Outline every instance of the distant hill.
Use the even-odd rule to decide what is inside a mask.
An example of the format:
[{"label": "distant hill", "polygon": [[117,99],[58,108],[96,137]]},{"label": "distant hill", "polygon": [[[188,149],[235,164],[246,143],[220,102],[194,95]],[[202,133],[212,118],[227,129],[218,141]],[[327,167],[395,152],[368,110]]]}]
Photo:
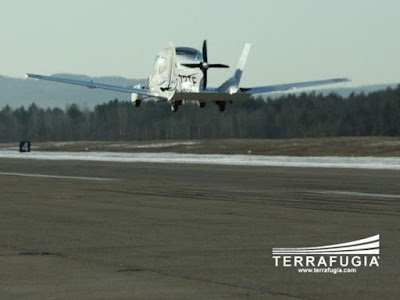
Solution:
[{"label": "distant hill", "polygon": [[[15,78],[0,76],[0,108],[8,105],[14,108],[22,106],[27,107],[33,103],[43,108],[52,107],[64,108],[72,103],[76,103],[82,108],[92,108],[98,104],[104,103],[116,98],[120,100],[130,100],[129,94],[97,89],[91,90],[87,88],[51,82],[36,80]],[[336,93],[345,98],[352,93],[358,94],[361,93],[368,93],[385,89],[388,87],[396,88],[398,84],[380,84],[378,85],[369,85],[357,87],[334,88],[320,89],[316,91],[325,95],[331,93]],[[146,80],[140,79],[130,79],[115,76],[91,77],[83,75],[63,74],[55,74],[53,75],[83,80],[100,82],[126,86],[133,86]],[[280,97],[280,93],[267,95],[274,99]]]},{"label": "distant hill", "polygon": [[400,84],[398,83],[393,83],[389,84],[384,84],[366,85],[354,87],[333,88],[327,88],[316,91],[317,93],[321,93],[324,95],[330,94],[331,93],[335,93],[343,97],[347,97],[352,93],[356,94],[360,94],[362,93],[367,94],[381,90],[385,90],[387,88],[395,88]]},{"label": "distant hill", "polygon": [[[87,88],[51,82],[29,79],[15,78],[0,76],[0,107],[8,105],[14,108],[22,106],[26,107],[34,103],[41,107],[57,107],[64,108],[72,103],[76,103],[82,108],[93,108],[95,105],[106,102],[116,98],[120,100],[130,100],[130,95],[125,93],[93,89],[91,90]],[[90,77],[82,75],[62,74],[55,74],[53,75],[77,79],[84,80],[128,86],[133,86],[139,83],[143,83],[145,80],[129,79],[121,77],[112,76],[102,77]]]},{"label": "distant hill", "polygon": [[[367,94],[378,91],[387,89],[388,88],[396,88],[400,83],[389,83],[387,84],[381,84],[367,85],[351,87],[320,88],[314,91],[317,94],[321,94],[325,96],[333,93],[345,98],[352,94],[363,94],[361,93]],[[305,90],[290,90],[283,93],[288,94],[293,94],[298,95],[302,93],[309,93],[313,91],[310,87],[309,89]],[[267,94],[263,97],[267,98],[274,99],[273,100],[281,98],[282,93],[276,92],[278,93]]]}]

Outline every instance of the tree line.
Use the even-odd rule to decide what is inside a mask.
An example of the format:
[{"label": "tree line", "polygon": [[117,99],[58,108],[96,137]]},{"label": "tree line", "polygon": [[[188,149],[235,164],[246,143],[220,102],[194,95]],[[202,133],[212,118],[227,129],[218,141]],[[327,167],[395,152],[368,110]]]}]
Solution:
[{"label": "tree line", "polygon": [[228,105],[224,113],[219,112],[216,106],[211,103],[201,110],[194,104],[183,105],[177,113],[171,112],[168,103],[144,102],[138,109],[129,102],[115,100],[96,106],[93,110],[81,109],[74,104],[63,109],[57,108],[41,108],[34,104],[27,108],[21,107],[15,109],[5,106],[0,112],[0,142],[14,142],[22,140],[40,141],[121,140],[205,139],[224,138],[288,138],[350,136],[400,136],[400,85],[394,89],[388,89],[368,94],[352,94],[345,98],[334,94],[324,95],[315,93],[294,95],[289,93],[275,100],[259,98],[251,101],[238,102]]}]

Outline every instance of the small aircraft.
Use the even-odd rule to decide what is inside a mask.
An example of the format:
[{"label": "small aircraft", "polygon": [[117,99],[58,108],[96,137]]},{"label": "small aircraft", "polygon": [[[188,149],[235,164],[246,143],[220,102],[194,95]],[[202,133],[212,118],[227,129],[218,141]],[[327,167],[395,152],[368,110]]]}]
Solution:
[{"label": "small aircraft", "polygon": [[208,61],[207,40],[203,42],[202,52],[196,49],[187,47],[175,47],[171,41],[168,48],[163,50],[156,56],[154,64],[154,73],[150,75],[145,86],[139,85],[132,87],[115,85],[50,76],[27,73],[25,76],[29,78],[45,80],[94,88],[117,91],[131,94],[131,101],[138,108],[143,100],[167,101],[171,102],[171,110],[176,112],[181,104],[191,101],[196,101],[199,107],[203,108],[207,102],[212,102],[216,104],[221,112],[225,110],[227,102],[232,103],[233,101],[248,100],[254,95],[261,94],[286,91],[292,89],[301,88],[340,83],[350,81],[346,78],[336,78],[323,80],[302,82],[246,88],[239,87],[241,78],[250,49],[251,43],[246,43],[239,60],[237,67],[233,76],[226,80],[223,84],[216,88],[207,87],[208,69],[213,68],[229,68],[229,66],[222,64],[210,64]]}]

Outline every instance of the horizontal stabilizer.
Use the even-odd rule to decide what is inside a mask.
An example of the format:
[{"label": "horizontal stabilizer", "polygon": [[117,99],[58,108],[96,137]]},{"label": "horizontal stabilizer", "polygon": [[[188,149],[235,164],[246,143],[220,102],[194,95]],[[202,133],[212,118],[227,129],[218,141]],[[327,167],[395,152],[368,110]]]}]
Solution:
[{"label": "horizontal stabilizer", "polygon": [[179,92],[175,93],[172,99],[172,101],[182,100],[191,101],[211,102],[212,101],[230,101],[249,100],[251,96],[251,94],[241,93],[223,93],[216,91],[201,91],[203,92],[195,93],[191,93]]}]

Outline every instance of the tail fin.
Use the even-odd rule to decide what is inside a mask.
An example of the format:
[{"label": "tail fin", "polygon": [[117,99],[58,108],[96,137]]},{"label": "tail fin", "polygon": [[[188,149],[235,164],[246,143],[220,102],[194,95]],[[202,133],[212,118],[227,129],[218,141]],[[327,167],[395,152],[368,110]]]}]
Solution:
[{"label": "tail fin", "polygon": [[235,93],[238,91],[241,78],[247,59],[251,47],[251,43],[246,43],[243,50],[236,69],[234,76],[230,78],[218,88],[218,91],[223,92]]},{"label": "tail fin", "polygon": [[173,42],[170,42],[169,45],[168,61],[167,70],[167,78],[166,83],[167,81],[167,87],[162,89],[166,94],[169,101],[172,98],[175,92],[177,84],[176,60],[176,50]]}]

